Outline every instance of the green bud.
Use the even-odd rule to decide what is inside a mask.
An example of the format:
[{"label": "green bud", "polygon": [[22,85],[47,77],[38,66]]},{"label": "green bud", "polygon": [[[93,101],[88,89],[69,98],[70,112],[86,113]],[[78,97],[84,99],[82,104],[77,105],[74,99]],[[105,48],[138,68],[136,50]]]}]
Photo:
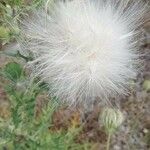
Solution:
[{"label": "green bud", "polygon": [[107,132],[110,134],[114,133],[119,126],[121,125],[124,120],[124,117],[122,113],[119,109],[108,108],[104,108],[101,115],[100,120],[100,121],[103,125]]},{"label": "green bud", "polygon": [[143,87],[145,91],[149,92],[150,90],[150,80],[145,80],[143,84]]}]

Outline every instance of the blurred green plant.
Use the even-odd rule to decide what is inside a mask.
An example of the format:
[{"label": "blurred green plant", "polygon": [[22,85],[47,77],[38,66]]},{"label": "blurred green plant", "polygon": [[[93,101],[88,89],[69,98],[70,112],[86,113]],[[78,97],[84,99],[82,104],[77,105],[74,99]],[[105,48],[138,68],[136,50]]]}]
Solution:
[{"label": "blurred green plant", "polygon": [[145,80],[143,84],[143,87],[145,91],[149,92],[150,90],[150,80]]},{"label": "blurred green plant", "polygon": [[4,45],[9,42],[15,40],[13,39],[18,39],[19,37],[20,32],[19,25],[21,18],[22,18],[28,15],[29,13],[30,12],[37,8],[41,7],[44,2],[44,0],[1,0],[0,3],[0,42],[3,46]]},{"label": "blurred green plant", "polygon": [[78,135],[81,130],[81,127],[76,127],[72,126],[68,127],[68,130],[61,130],[55,131],[50,128],[55,125],[53,125],[52,117],[54,112],[59,108],[59,104],[55,98],[49,100],[47,104],[43,107],[41,113],[37,118],[35,110],[37,96],[41,93],[47,91],[47,87],[45,83],[41,83],[37,84],[38,80],[31,80],[27,74],[25,70],[19,63],[15,62],[11,62],[6,64],[0,71],[0,76],[8,82],[2,86],[4,87],[10,102],[11,109],[11,116],[7,119],[0,118],[0,150],[6,149],[9,150],[27,150],[25,149],[34,150],[84,150],[91,149],[91,145],[87,142],[82,144],[76,143],[74,139]]}]

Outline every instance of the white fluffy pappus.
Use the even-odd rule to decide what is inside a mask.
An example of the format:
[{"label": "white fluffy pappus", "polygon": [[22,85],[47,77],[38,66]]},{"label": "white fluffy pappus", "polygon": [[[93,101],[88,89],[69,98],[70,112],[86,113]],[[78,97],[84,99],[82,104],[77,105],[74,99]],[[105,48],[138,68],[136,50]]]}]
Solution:
[{"label": "white fluffy pappus", "polygon": [[30,64],[34,69],[35,76],[40,76],[42,80],[47,82],[50,87],[50,94],[57,97],[61,100],[66,102],[70,105],[78,103],[93,103],[96,97],[97,97],[104,102],[109,103],[109,98],[114,97],[119,94],[126,94],[130,79],[134,79],[137,72],[136,65],[138,61],[137,46],[138,28],[143,23],[142,18],[145,11],[145,5],[139,1],[119,0],[73,0],[75,1],[56,2],[53,9],[48,13],[43,10],[35,12],[34,17],[24,22],[24,27],[23,32],[27,38],[26,48],[32,52],[34,56],[34,60]]}]

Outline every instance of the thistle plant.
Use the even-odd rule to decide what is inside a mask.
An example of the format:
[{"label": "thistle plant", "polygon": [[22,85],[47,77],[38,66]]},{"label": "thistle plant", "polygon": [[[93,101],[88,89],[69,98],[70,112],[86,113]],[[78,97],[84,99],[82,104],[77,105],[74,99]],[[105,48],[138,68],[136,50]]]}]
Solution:
[{"label": "thistle plant", "polygon": [[20,43],[25,45],[24,52],[29,51],[33,53],[33,60],[29,64],[34,72],[35,77],[40,76],[41,80],[47,82],[50,87],[50,95],[58,97],[62,102],[66,102],[70,105],[78,103],[93,103],[96,97],[98,97],[106,103],[109,104],[109,98],[117,96],[119,94],[124,94],[128,93],[128,87],[130,79],[134,79],[137,72],[137,65],[139,61],[138,56],[138,48],[137,44],[139,32],[137,30],[143,22],[143,13],[144,15],[146,6],[139,0],[132,1],[116,0],[109,0],[105,1],[101,0],[78,0],[70,1],[58,1],[53,4],[49,10],[48,8],[34,12],[31,18],[27,18],[23,21],[22,32],[26,38],[25,42]]},{"label": "thistle plant", "polygon": [[[71,125],[65,130],[59,130],[55,131],[50,127],[55,126],[52,121],[54,112],[59,108],[58,100],[73,105],[78,103],[82,103],[90,108],[97,96],[108,105],[110,97],[114,97],[120,94],[124,94],[128,93],[128,89],[129,81],[135,78],[138,71],[137,69],[139,61],[138,47],[139,29],[143,22],[143,16],[146,11],[146,5],[139,0],[71,0],[61,1],[47,0],[43,8],[37,10],[37,7],[42,5],[43,1],[41,0],[28,1],[20,0],[3,0],[0,3],[0,13],[2,16],[0,19],[0,39],[3,45],[15,39],[17,39],[21,46],[23,51],[19,51],[15,54],[8,54],[15,56],[15,60],[19,57],[30,66],[34,79],[32,80],[21,65],[16,62],[7,63],[5,67],[0,70],[0,76],[7,82],[1,84],[6,91],[10,104],[9,116],[5,118],[0,118],[0,149],[17,150],[23,149],[40,150],[69,150],[79,150],[96,149],[88,142],[79,143],[75,140],[81,129],[76,118],[70,121]],[[102,113],[100,120],[108,134],[107,149],[109,149],[111,137],[122,123],[124,119],[123,114],[117,109],[105,108]],[[43,92],[48,92],[50,96],[44,108],[41,108],[40,113],[36,113],[36,103],[37,97]],[[142,85],[145,90],[149,91],[148,81]],[[25,55],[21,52],[29,53],[29,55]],[[20,32],[24,37],[19,36]]]}]

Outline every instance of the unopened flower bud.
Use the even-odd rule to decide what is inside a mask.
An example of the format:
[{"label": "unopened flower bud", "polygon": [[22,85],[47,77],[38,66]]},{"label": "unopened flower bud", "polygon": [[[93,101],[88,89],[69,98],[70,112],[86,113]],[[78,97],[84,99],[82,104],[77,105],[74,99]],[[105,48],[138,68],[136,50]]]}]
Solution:
[{"label": "unopened flower bud", "polygon": [[122,123],[124,121],[124,117],[122,113],[119,109],[109,108],[104,108],[104,110],[102,112],[100,119],[101,122],[105,128],[107,132],[112,134]]}]

